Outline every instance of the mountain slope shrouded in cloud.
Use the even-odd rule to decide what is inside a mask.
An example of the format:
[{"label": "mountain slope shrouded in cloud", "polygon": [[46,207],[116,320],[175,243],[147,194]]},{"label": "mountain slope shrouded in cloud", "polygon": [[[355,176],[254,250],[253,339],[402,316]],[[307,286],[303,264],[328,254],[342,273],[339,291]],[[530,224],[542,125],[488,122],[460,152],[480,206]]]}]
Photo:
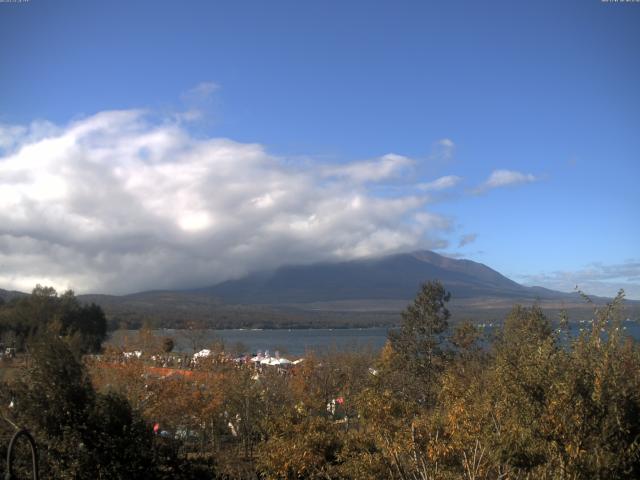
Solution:
[{"label": "mountain slope shrouded in cloud", "polygon": [[270,272],[259,272],[238,280],[228,281],[215,286],[197,291],[220,297],[226,302],[249,304],[282,304],[371,299],[388,300],[408,300],[414,296],[421,283],[430,280],[440,280],[455,298],[463,299],[485,297],[508,298],[560,298],[561,293],[525,287],[511,280],[481,263],[442,256],[430,251],[420,251],[411,253],[391,255],[343,262],[323,263],[306,266],[285,266]]},{"label": "mountain slope shrouded in cloud", "polygon": [[[258,327],[330,327],[392,325],[398,322],[400,313],[414,297],[421,284],[430,280],[440,280],[452,294],[451,307],[455,319],[472,318],[478,321],[501,319],[516,303],[526,304],[539,303],[554,319],[560,310],[567,309],[576,319],[590,314],[590,307],[575,293],[565,293],[540,287],[526,287],[515,282],[487,266],[470,260],[449,258],[430,251],[423,250],[410,253],[396,254],[339,262],[325,262],[306,265],[289,265],[270,270],[258,270],[237,280],[226,281],[209,287],[185,291],[146,292],[122,297],[89,297],[113,312],[145,312],[149,314],[161,314],[164,325],[175,325],[178,318],[199,319],[218,328]],[[637,310],[638,302],[631,301],[627,304]],[[601,303],[607,299],[594,297],[594,301]]]},{"label": "mountain slope shrouded in cloud", "polygon": [[[515,303],[527,304],[538,303],[554,317],[563,308],[583,318],[592,308],[575,293],[565,293],[540,287],[526,287],[513,281],[485,265],[470,260],[454,259],[423,250],[411,253],[397,254],[347,261],[285,266],[270,270],[260,270],[241,278],[198,289],[149,291],[120,296],[96,294],[78,295],[79,300],[100,304],[112,320],[112,326],[140,326],[149,319],[157,326],[180,328],[198,322],[212,328],[269,327],[332,327],[390,325],[398,322],[400,313],[415,295],[420,285],[428,280],[440,280],[452,295],[451,307],[455,318],[501,319]],[[24,294],[0,290],[0,297],[7,299]],[[628,305],[637,312],[640,302],[628,301]],[[605,298],[593,297],[597,303],[605,302]]]}]

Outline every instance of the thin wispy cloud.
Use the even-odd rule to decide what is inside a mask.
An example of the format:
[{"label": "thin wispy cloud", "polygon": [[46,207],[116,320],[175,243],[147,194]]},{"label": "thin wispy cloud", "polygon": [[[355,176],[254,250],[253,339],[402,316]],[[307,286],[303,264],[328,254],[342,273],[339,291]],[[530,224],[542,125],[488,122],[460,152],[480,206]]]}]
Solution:
[{"label": "thin wispy cloud", "polygon": [[204,114],[202,110],[197,108],[192,108],[185,111],[177,112],[174,116],[175,120],[181,123],[188,123],[197,121],[203,118]]},{"label": "thin wispy cloud", "polygon": [[447,217],[442,215],[429,212],[420,212],[415,215],[415,220],[418,225],[428,230],[435,231],[444,231],[448,232],[453,230],[453,223],[451,219]]},{"label": "thin wispy cloud", "polygon": [[30,290],[36,282],[62,288],[72,287],[80,292],[95,291],[121,293],[157,288],[178,288],[207,285],[257,270],[288,264],[351,258],[424,248],[447,247],[446,234],[451,228],[450,219],[426,210],[427,197],[405,192],[392,196],[375,193],[375,182],[398,177],[410,170],[414,160],[392,153],[373,160],[336,165],[292,164],[268,152],[262,145],[236,142],[228,139],[195,137],[179,122],[136,110],[102,112],[66,125],[3,127],[3,132],[16,133],[0,158],[0,288]]},{"label": "thin wispy cloud", "polygon": [[214,94],[221,88],[216,82],[202,82],[182,93],[180,97],[183,103],[185,110],[177,112],[173,115],[173,119],[180,123],[190,123],[199,121],[204,119],[213,102]]},{"label": "thin wispy cloud", "polygon": [[531,183],[539,180],[539,178],[530,173],[524,173],[516,171],[501,169],[492,172],[486,181],[473,190],[473,193],[480,194],[492,189],[510,186],[514,186],[522,184]]},{"label": "thin wispy cloud", "polygon": [[431,151],[428,158],[430,162],[447,162],[453,159],[456,147],[455,143],[451,139],[447,138],[442,138],[433,144]]},{"label": "thin wispy cloud", "polygon": [[327,166],[322,169],[322,174],[327,177],[337,177],[351,180],[358,183],[377,182],[400,176],[409,168],[414,165],[415,162],[409,158],[395,154],[386,154],[380,158],[372,160],[355,162],[342,165]]},{"label": "thin wispy cloud", "polygon": [[476,233],[472,233],[464,235],[463,235],[460,240],[457,248],[461,248],[474,242],[475,242],[478,236]]},{"label": "thin wispy cloud", "polygon": [[444,256],[455,259],[473,259],[477,261],[476,257],[484,255],[485,252],[482,250],[476,250],[478,251],[466,252],[439,252]]},{"label": "thin wispy cloud", "polygon": [[206,101],[210,99],[214,92],[218,91],[220,87],[217,83],[213,82],[201,82],[194,87],[188,90],[181,95],[181,98],[186,102],[201,102]]},{"label": "thin wispy cloud", "polygon": [[439,178],[433,181],[426,183],[419,184],[418,188],[424,191],[439,191],[447,189],[452,188],[459,184],[462,178],[457,176],[451,175],[447,175]]},{"label": "thin wispy cloud", "polygon": [[593,263],[575,271],[561,270],[519,276],[523,282],[529,285],[537,285],[564,291],[573,291],[577,287],[589,294],[607,296],[614,296],[620,287],[624,289],[629,298],[640,298],[640,260],[630,260],[623,263],[613,264]]}]

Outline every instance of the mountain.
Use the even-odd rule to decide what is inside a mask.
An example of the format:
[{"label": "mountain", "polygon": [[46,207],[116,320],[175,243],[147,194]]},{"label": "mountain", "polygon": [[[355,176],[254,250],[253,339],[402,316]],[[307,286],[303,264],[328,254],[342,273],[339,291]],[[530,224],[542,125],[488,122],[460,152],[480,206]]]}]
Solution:
[{"label": "mountain", "polygon": [[0,290],[0,299],[4,301],[8,301],[18,297],[26,295],[25,293],[17,291],[12,291],[1,289]]},{"label": "mountain", "polygon": [[[574,293],[564,293],[543,288],[523,286],[485,265],[474,261],[446,257],[430,251],[408,253],[339,262],[284,266],[274,270],[253,273],[241,278],[198,289],[167,291],[150,291],[121,296],[94,294],[78,295],[80,301],[97,303],[105,310],[112,326],[138,327],[147,321],[153,325],[174,328],[203,324],[213,328],[237,328],[356,327],[393,325],[399,321],[399,314],[415,296],[421,284],[430,280],[440,280],[453,295],[449,306],[454,319],[470,318],[481,322],[501,319],[517,303],[528,305],[537,302],[551,318],[556,318],[561,309],[569,311],[570,318],[581,319],[591,315],[591,306]],[[626,301],[628,316],[640,317],[640,301]],[[0,297],[7,299],[22,294],[0,290]],[[595,303],[603,303],[608,299],[592,297]]]},{"label": "mountain", "polygon": [[537,287],[525,287],[513,281],[485,265],[473,261],[449,258],[430,251],[417,252],[331,263],[322,263],[303,266],[285,266],[270,272],[259,272],[240,279],[228,281],[206,288],[194,290],[193,293],[205,294],[221,298],[225,303],[278,305],[361,300],[411,300],[422,283],[429,280],[440,280],[456,299],[490,298],[517,299],[567,299],[575,296]]}]

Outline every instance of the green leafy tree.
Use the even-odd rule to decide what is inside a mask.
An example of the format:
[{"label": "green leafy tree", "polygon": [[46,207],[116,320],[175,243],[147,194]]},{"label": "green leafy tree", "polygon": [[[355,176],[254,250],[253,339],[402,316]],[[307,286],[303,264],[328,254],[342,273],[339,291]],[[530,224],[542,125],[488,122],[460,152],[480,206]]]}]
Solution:
[{"label": "green leafy tree", "polygon": [[29,340],[47,332],[65,338],[77,354],[99,352],[107,333],[107,324],[105,315],[101,308],[94,304],[82,305],[71,290],[59,296],[54,288],[37,285],[33,290],[31,295],[15,299],[8,303],[0,312],[0,331],[11,332],[16,340],[16,347],[23,350]]}]

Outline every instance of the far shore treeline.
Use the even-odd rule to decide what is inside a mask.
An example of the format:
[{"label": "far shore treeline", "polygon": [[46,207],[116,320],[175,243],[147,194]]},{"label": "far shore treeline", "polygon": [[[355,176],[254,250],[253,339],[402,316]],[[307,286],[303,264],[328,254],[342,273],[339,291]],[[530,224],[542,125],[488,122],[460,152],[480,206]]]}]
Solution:
[{"label": "far shore treeline", "polygon": [[[309,353],[299,364],[263,365],[220,345],[211,347],[211,355],[197,359],[173,352],[173,338],[155,338],[150,328],[141,329],[137,354],[104,345],[108,321],[100,305],[81,303],[71,291],[60,295],[51,288],[37,286],[31,294],[0,302],[0,470],[5,471],[6,446],[17,428],[28,428],[38,443],[41,478],[52,479],[420,479],[516,480],[522,479],[632,479],[640,477],[640,350],[637,342],[624,334],[623,293],[604,306],[591,305],[591,320],[580,334],[569,328],[570,317],[549,318],[539,306],[514,305],[488,340],[471,321],[452,322],[448,293],[440,282],[434,281],[423,284],[414,300],[402,313],[398,328],[391,329],[385,346],[379,353],[370,350]],[[14,471],[24,479],[30,475],[29,454],[22,444],[15,454]]]},{"label": "far shore treeline", "polygon": [[31,295],[16,297],[6,302],[0,299],[0,342],[23,351],[28,345],[28,340],[36,339],[42,336],[53,335],[64,338],[71,348],[79,353],[94,353],[99,352],[107,333],[107,320],[102,308],[95,304],[81,304],[71,290],[60,295],[51,287],[43,287],[39,285],[33,289]]}]

